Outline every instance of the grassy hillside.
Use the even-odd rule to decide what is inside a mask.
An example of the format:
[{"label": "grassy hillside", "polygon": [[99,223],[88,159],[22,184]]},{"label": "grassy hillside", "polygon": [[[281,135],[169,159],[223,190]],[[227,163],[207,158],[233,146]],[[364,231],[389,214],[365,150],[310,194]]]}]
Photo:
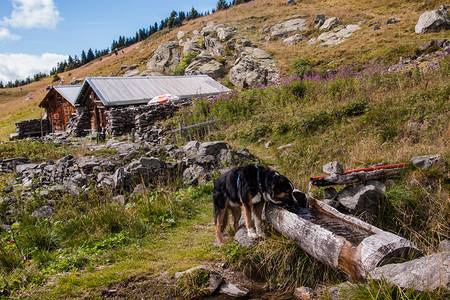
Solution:
[{"label": "grassy hillside", "polygon": [[[166,30],[156,33],[145,41],[126,48],[116,56],[112,55],[100,58],[80,68],[59,74],[67,84],[75,78],[83,78],[87,76],[121,76],[125,71],[120,71],[120,66],[138,64],[139,70],[143,71],[154,50],[165,41],[176,38],[176,34],[180,29],[189,32],[195,29],[201,29],[209,20],[219,23],[227,23],[238,28],[240,34],[244,35],[261,48],[272,54],[282,75],[289,75],[292,64],[300,57],[307,58],[317,64],[329,67],[341,66],[347,64],[363,65],[367,62],[387,65],[397,61],[400,56],[407,56],[413,53],[415,49],[432,39],[447,38],[446,32],[419,35],[414,33],[414,27],[419,17],[424,11],[437,8],[439,1],[339,1],[319,1],[313,0],[300,2],[296,5],[287,7],[283,0],[274,0],[262,1],[256,0],[185,23],[183,26],[170,31]],[[329,17],[340,17],[344,24],[360,23],[362,28],[345,43],[332,47],[325,48],[311,47],[306,44],[307,39],[320,35],[318,30],[311,29],[304,33],[305,37],[303,42],[294,46],[284,46],[281,41],[259,42],[266,36],[260,32],[266,26],[270,26],[295,15],[304,17],[308,20],[310,29],[317,13],[322,13]],[[36,106],[45,96],[44,88],[52,81],[48,78],[24,87],[11,89],[1,89],[0,94],[0,140],[6,140],[14,130],[14,122],[24,119],[38,117],[42,111]],[[401,18],[401,22],[390,26],[384,24],[390,16]],[[374,31],[369,25],[375,20],[379,20],[382,30]],[[257,28],[249,31],[244,29],[251,24]],[[28,101],[23,101],[29,97],[33,97]]]},{"label": "grassy hillside", "polygon": [[[175,37],[179,30],[190,31],[201,28],[210,20],[233,25],[244,35],[273,55],[284,78],[282,84],[239,91],[208,101],[201,99],[160,125],[168,127],[181,119],[196,122],[213,116],[222,120],[217,131],[207,136],[206,140],[225,140],[237,148],[246,147],[267,164],[289,177],[297,188],[307,192],[310,177],[322,174],[322,164],[338,160],[347,170],[380,163],[408,162],[413,156],[441,153],[447,166],[422,170],[409,166],[401,176],[385,183],[387,188],[375,225],[411,240],[426,254],[435,253],[441,241],[450,238],[450,175],[449,171],[450,151],[450,60],[447,55],[435,70],[414,69],[409,72],[387,72],[385,67],[397,62],[400,56],[407,56],[429,40],[447,37],[448,32],[420,35],[414,34],[414,26],[420,14],[442,3],[435,1],[299,1],[295,7],[285,7],[285,0],[254,1],[189,22],[173,31],[162,32],[141,43],[128,47],[123,53],[102,58],[78,69],[62,74],[66,81],[87,76],[123,75],[120,65],[138,64],[141,72],[156,46]],[[197,274],[185,282],[174,283],[174,273],[200,264],[235,268],[259,283],[245,282],[261,294],[251,294],[255,298],[287,298],[297,285],[312,287],[318,298],[330,299],[324,287],[346,281],[345,276],[318,263],[306,255],[292,242],[269,230],[266,238],[251,250],[241,248],[227,240],[224,249],[213,248],[212,186],[190,187],[178,182],[156,188],[141,196],[126,195],[129,204],[123,206],[111,204],[111,191],[93,189],[77,196],[63,195],[56,199],[55,216],[45,221],[29,217],[34,208],[48,204],[48,199],[37,194],[26,201],[19,200],[19,211],[12,230],[0,234],[0,296],[59,299],[64,298],[191,298],[204,294],[204,274]],[[343,44],[328,48],[312,48],[304,42],[287,48],[280,41],[258,42],[263,36],[259,30],[294,15],[305,16],[311,23],[317,13],[340,17],[346,25],[363,21],[362,29]],[[40,115],[37,104],[43,97],[50,78],[21,88],[0,90],[0,136],[3,140],[13,129],[12,121]],[[0,144],[0,157],[27,156],[36,161],[47,159],[55,160],[67,154],[86,155],[89,150],[60,145],[27,142]],[[398,289],[385,282],[370,281],[365,285],[355,283],[355,294],[348,298],[371,299],[448,299],[449,293],[443,290],[419,294],[410,289]],[[13,181],[12,175],[0,175],[0,198],[7,195],[1,190]],[[391,26],[384,24],[389,16],[400,17],[401,22]],[[368,24],[379,19],[382,29],[374,32]],[[318,198],[322,197],[322,188],[312,188],[311,193]],[[306,39],[318,36],[319,31],[309,30]],[[1,217],[9,207],[6,202],[0,204]],[[245,31],[248,25],[255,25],[257,30]]]}]

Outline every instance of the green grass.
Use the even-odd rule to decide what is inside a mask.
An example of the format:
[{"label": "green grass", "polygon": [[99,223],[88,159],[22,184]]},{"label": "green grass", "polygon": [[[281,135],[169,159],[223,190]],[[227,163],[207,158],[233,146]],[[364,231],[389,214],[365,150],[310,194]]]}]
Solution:
[{"label": "green grass", "polygon": [[[50,298],[71,297],[86,295],[98,298],[100,288],[119,283],[133,276],[159,276],[162,269],[172,273],[189,268],[209,260],[218,260],[219,254],[212,245],[214,238],[212,222],[211,185],[201,187],[181,189],[177,191],[161,188],[150,192],[142,197],[134,197],[130,203],[125,206],[110,205],[105,200],[111,195],[96,191],[71,199],[61,199],[51,220],[41,220],[25,216],[19,217],[12,230],[2,233],[0,248],[0,259],[2,278],[0,285],[4,295],[9,295],[14,292],[21,294],[17,289],[28,288],[33,297],[40,295]],[[26,277],[32,270],[41,285],[45,278],[55,280],[54,284],[44,287],[28,282],[14,283],[19,273]],[[63,276],[53,277],[63,272],[69,272]]]}]

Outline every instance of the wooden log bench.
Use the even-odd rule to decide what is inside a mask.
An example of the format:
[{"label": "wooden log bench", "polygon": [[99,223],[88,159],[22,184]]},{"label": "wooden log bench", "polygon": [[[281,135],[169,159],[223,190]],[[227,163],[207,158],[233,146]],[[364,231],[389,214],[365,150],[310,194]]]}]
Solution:
[{"label": "wooden log bench", "polygon": [[279,232],[286,237],[291,239],[304,251],[319,261],[335,269],[341,270],[356,280],[364,282],[368,273],[376,267],[389,263],[407,260],[420,256],[421,252],[412,242],[395,234],[381,230],[352,216],[343,214],[332,207],[311,197],[307,197],[309,208],[303,208],[298,211],[291,212],[279,206],[268,203],[265,210],[266,220]]}]

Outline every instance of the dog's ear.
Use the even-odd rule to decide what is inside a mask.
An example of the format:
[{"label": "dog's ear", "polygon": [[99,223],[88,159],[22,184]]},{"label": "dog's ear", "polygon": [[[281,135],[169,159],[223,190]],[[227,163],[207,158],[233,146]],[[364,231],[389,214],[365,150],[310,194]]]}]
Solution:
[{"label": "dog's ear", "polygon": [[294,201],[296,202],[296,204],[303,208],[306,208],[308,202],[306,194],[297,189],[294,189],[292,193]]}]

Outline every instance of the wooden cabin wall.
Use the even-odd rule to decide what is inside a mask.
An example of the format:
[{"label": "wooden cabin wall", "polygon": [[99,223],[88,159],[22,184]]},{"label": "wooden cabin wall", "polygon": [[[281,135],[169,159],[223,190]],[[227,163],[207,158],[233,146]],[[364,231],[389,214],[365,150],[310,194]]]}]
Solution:
[{"label": "wooden cabin wall", "polygon": [[48,103],[46,109],[47,113],[50,123],[52,131],[66,131],[71,117],[76,114],[76,110],[74,106],[67,100],[58,93],[54,92],[53,94],[48,96]]}]

